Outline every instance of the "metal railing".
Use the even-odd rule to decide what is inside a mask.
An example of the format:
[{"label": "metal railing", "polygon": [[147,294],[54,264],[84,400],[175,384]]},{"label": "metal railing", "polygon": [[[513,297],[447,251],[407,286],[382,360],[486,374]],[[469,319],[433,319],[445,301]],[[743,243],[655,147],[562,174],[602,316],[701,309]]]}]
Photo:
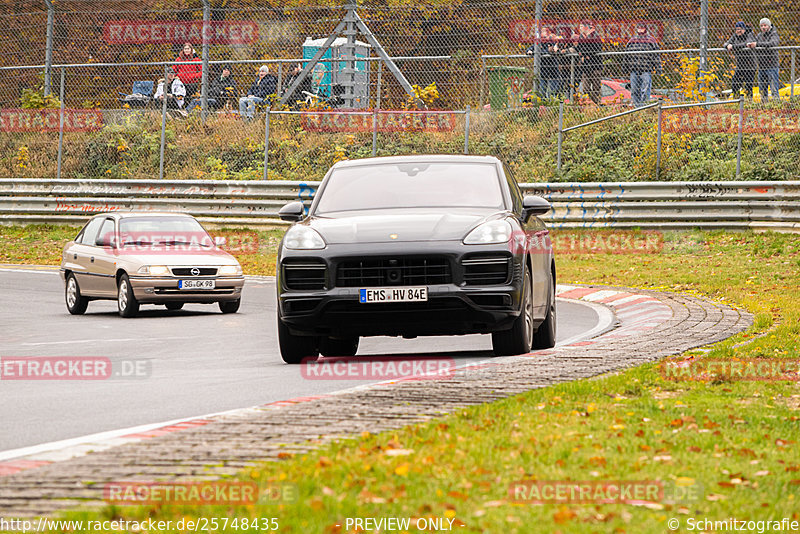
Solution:
[{"label": "metal railing", "polygon": [[[543,218],[550,228],[629,228],[686,230],[692,228],[800,232],[800,181],[770,182],[633,182],[611,183],[521,183],[524,193],[543,196],[552,203],[554,209]],[[190,213],[205,223],[215,226],[272,226],[286,224],[276,219],[279,208],[288,201],[300,200],[309,205],[320,182],[270,181],[68,180],[0,179],[0,224],[46,223],[51,224],[81,224],[95,213],[123,211],[161,211]]]}]

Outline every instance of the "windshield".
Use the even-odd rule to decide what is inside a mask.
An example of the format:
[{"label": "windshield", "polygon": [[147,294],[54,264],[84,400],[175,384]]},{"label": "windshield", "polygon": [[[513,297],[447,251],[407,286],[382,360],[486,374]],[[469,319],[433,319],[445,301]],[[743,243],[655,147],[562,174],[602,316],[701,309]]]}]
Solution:
[{"label": "windshield", "polygon": [[328,178],[315,210],[315,215],[344,211],[401,208],[436,207],[448,208],[457,207],[471,207],[503,209],[504,201],[496,166],[488,163],[414,163],[366,165],[337,169]]},{"label": "windshield", "polygon": [[120,233],[120,242],[122,246],[138,244],[143,245],[194,245],[209,246],[213,245],[213,240],[199,223],[194,218],[186,217],[154,216],[150,217],[138,217],[122,218],[119,223]]}]

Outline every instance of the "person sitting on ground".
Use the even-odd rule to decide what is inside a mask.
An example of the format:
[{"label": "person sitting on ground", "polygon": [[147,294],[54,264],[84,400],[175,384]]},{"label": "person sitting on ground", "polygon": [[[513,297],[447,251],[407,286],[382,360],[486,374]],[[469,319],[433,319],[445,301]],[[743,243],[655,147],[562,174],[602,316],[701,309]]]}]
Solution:
[{"label": "person sitting on ground", "polygon": [[165,94],[165,82],[163,78],[159,79],[158,85],[153,97],[153,100],[159,105],[166,99],[167,109],[183,110],[186,91],[185,86],[172,68],[167,71],[167,78],[166,82],[167,90]]},{"label": "person sitting on ground", "polygon": [[187,97],[195,97],[202,77],[202,60],[196,53],[191,43],[186,42],[183,46],[182,50],[177,57],[174,68],[177,75],[185,85]]},{"label": "person sitting on ground", "polygon": [[258,77],[251,86],[246,97],[240,98],[239,103],[240,116],[245,120],[249,120],[253,118],[255,114],[256,105],[262,103],[271,95],[276,94],[277,84],[277,78],[269,73],[269,68],[266,64],[259,68]]},{"label": "person sitting on ground", "polygon": [[[208,108],[212,110],[217,110],[226,107],[230,100],[235,97],[237,90],[236,82],[231,72],[230,65],[222,65],[221,74],[211,82],[208,94]],[[202,98],[196,98],[190,104],[188,110],[191,111],[202,106]]]},{"label": "person sitting on ground", "polygon": [[754,51],[748,45],[756,42],[752,29],[747,26],[744,21],[740,21],[735,24],[734,33],[722,46],[733,53],[736,61],[735,72],[731,81],[732,93],[732,97],[738,97],[743,89],[747,98],[752,99],[756,75],[756,59]]}]

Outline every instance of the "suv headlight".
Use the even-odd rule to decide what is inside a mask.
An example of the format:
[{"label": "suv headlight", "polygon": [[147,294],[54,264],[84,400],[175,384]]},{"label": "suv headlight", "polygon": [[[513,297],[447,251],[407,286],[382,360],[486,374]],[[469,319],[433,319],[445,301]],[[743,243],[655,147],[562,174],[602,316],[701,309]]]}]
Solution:
[{"label": "suv headlight", "polygon": [[155,266],[144,266],[140,268],[137,272],[138,274],[154,276],[164,276],[169,274],[169,270],[167,266],[159,265]]},{"label": "suv headlight", "polygon": [[241,266],[237,265],[227,265],[219,268],[218,275],[223,276],[236,276],[242,274],[242,270]]},{"label": "suv headlight", "polygon": [[507,220],[494,220],[483,223],[475,228],[464,238],[463,243],[468,245],[487,244],[495,244],[506,243],[511,239],[512,233],[512,226]]},{"label": "suv headlight", "polygon": [[323,239],[317,231],[307,226],[299,225],[295,225],[289,229],[285,235],[283,243],[286,248],[296,250],[324,249],[326,245]]}]

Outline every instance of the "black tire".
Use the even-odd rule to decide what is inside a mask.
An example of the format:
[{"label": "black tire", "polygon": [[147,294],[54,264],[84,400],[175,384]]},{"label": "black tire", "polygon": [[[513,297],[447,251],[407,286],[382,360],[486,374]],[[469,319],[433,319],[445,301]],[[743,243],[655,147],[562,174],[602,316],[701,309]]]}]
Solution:
[{"label": "black tire", "polygon": [[533,340],[533,311],[531,274],[526,267],[524,275],[522,293],[522,301],[520,314],[515,320],[511,329],[492,333],[493,352],[498,356],[504,356],[526,354],[530,352]]},{"label": "black tire", "polygon": [[118,310],[121,317],[129,318],[134,317],[138,314],[139,308],[140,306],[133,293],[129,278],[127,274],[122,274],[117,283],[118,289],[117,301],[118,305]]},{"label": "black tire", "polygon": [[220,311],[224,314],[235,313],[239,310],[241,299],[238,299],[234,301],[222,301],[218,303]]},{"label": "black tire", "polygon": [[80,289],[76,278],[73,273],[69,273],[66,278],[65,291],[65,300],[67,308],[70,314],[75,315],[79,315],[84,314],[88,306],[89,300],[85,297],[81,296]]},{"label": "black tire", "polygon": [[327,337],[321,338],[319,344],[319,352],[324,356],[354,356],[357,352],[359,344],[359,336],[349,338],[339,339]]},{"label": "black tire", "polygon": [[555,289],[556,285],[555,274],[551,270],[551,278],[549,292],[547,313],[544,320],[540,325],[534,335],[533,340],[532,349],[537,350],[553,348],[556,343],[556,329],[557,319],[556,306]]},{"label": "black tire", "polygon": [[183,302],[169,302],[165,304],[166,309],[171,311],[175,311],[179,310],[183,308],[184,304]]},{"label": "black tire", "polygon": [[318,338],[311,336],[298,336],[291,334],[287,326],[278,317],[278,333],[279,345],[282,358],[287,364],[299,364],[305,360],[310,361],[316,361],[318,354],[317,346]]}]

